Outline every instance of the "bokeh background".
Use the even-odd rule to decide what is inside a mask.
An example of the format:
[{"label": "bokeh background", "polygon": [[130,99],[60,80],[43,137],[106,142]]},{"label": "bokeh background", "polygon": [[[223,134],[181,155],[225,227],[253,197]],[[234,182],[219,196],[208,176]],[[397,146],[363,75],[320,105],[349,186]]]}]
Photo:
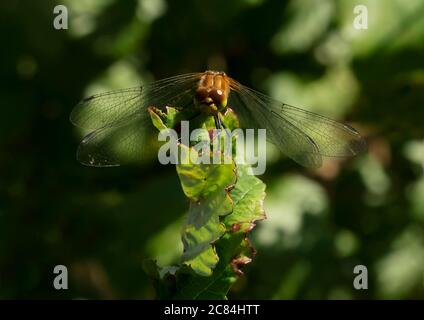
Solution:
[{"label": "bokeh background", "polygon": [[[169,76],[211,68],[225,71],[238,81],[288,103],[353,124],[368,139],[368,153],[347,161],[327,160],[321,169],[313,171],[301,167],[269,146],[267,172],[261,177],[267,185],[266,211],[269,219],[261,222],[251,235],[258,254],[229,293],[229,299],[353,299],[424,298],[424,178],[423,174],[424,96],[424,3],[420,0],[291,0],[217,0],[213,1],[111,0],[0,1],[1,69],[0,108],[0,298],[154,298],[154,291],[142,267],[143,258],[156,258],[162,266],[176,263],[181,252],[179,231],[188,203],[181,190],[174,166],[161,166],[154,156],[147,156],[137,164],[109,169],[87,168],[75,161],[75,152],[82,135],[68,120],[71,109],[83,97],[96,92],[138,85]],[[56,291],[53,287],[53,267],[60,264],[67,265],[69,273],[69,290]],[[66,5],[69,12],[69,30],[55,30],[53,8],[58,4]],[[353,29],[354,6],[362,3],[368,7],[368,30]],[[360,264],[368,268],[368,290],[353,289],[353,267]]]}]

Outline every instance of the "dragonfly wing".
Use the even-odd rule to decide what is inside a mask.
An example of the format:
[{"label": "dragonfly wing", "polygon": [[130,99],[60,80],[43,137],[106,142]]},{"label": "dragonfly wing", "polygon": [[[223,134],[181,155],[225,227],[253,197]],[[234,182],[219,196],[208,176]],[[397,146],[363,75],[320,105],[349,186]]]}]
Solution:
[{"label": "dragonfly wing", "polygon": [[88,166],[103,167],[119,166],[124,163],[129,163],[136,160],[141,160],[146,143],[145,142],[147,136],[146,132],[149,122],[148,118],[141,119],[136,119],[121,126],[107,127],[98,129],[87,134],[79,145],[77,153],[77,160],[83,164]]},{"label": "dragonfly wing", "polygon": [[84,129],[94,130],[106,127],[121,126],[137,117],[142,118],[146,113],[148,107],[153,106],[160,108],[172,105],[179,107],[183,107],[192,101],[193,95],[188,94],[193,90],[200,78],[200,74],[195,73],[176,76],[157,81],[147,85],[138,87],[116,90],[91,96],[82,100],[74,109],[70,116],[70,121],[75,125]]},{"label": "dragonfly wing", "polygon": [[143,91],[142,87],[133,87],[135,88],[122,89],[99,94],[91,96],[82,100],[78,104],[73,110],[70,116],[70,120],[74,125],[84,129],[93,130],[99,129],[108,126],[118,125],[130,119],[135,115],[141,116],[140,112],[143,110]]},{"label": "dragonfly wing", "polygon": [[71,122],[78,127],[89,130],[89,134],[85,136],[78,149],[77,158],[81,163],[91,166],[115,166],[125,162],[130,158],[135,159],[140,159],[143,146],[146,127],[150,121],[150,117],[147,111],[148,107],[164,108],[166,106],[172,106],[182,108],[189,107],[193,102],[193,91],[199,79],[199,74],[186,74],[157,81],[146,86],[117,90],[92,96],[81,101],[73,110],[70,117]]},{"label": "dragonfly wing", "polygon": [[362,152],[367,148],[365,142],[356,130],[349,126],[314,113],[282,103],[242,85],[235,82],[234,89],[230,95],[230,106],[234,106],[236,113],[241,115],[241,122],[248,126],[252,126],[256,128],[266,128],[269,140],[273,143],[285,154],[302,165],[308,167],[319,167],[322,163],[322,156],[337,157],[353,156]]}]

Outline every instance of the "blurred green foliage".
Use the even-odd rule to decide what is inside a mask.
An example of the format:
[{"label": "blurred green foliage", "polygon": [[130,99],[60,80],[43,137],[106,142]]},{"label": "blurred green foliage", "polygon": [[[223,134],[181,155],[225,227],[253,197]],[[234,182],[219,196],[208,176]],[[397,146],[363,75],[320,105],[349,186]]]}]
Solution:
[{"label": "blurred green foliage", "polygon": [[[358,1],[270,0],[199,1],[131,0],[62,0],[69,10],[69,30],[54,30],[53,25],[55,1],[16,0],[0,2],[0,33],[3,41],[0,53],[1,82],[0,149],[0,298],[151,298],[154,294],[152,286],[142,268],[144,258],[157,258],[160,265],[173,264],[181,254],[181,223],[188,206],[173,167],[159,165],[153,153],[137,165],[106,169],[84,168],[74,158],[80,134],[68,121],[69,112],[81,98],[94,92],[142,84],[153,80],[186,72],[221,69],[240,82],[288,103],[351,122],[369,139],[369,153],[349,161],[329,159],[320,170],[308,171],[269,147],[268,167],[263,179],[267,186],[265,205],[268,219],[260,223],[253,236],[258,255],[229,293],[229,299],[252,298],[294,299],[299,298],[345,299],[358,298],[424,298],[424,179],[423,170],[424,68],[424,6],[421,0],[360,0],[368,9],[368,30],[353,29],[353,9]],[[53,267],[59,264],[67,265],[69,272],[69,291],[56,291],[53,287]],[[369,290],[358,291],[353,288],[353,267],[359,264],[367,265],[369,273]]]}]

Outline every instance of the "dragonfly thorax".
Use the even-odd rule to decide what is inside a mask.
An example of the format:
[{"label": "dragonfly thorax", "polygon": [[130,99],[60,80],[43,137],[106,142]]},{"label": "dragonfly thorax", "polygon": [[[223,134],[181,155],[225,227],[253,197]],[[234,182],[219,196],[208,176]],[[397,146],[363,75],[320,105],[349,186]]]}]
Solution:
[{"label": "dragonfly thorax", "polygon": [[199,108],[203,112],[211,115],[215,115],[219,112],[224,111],[227,105],[229,91],[230,91],[229,79],[224,72],[206,71],[201,77],[195,92],[195,103]]}]

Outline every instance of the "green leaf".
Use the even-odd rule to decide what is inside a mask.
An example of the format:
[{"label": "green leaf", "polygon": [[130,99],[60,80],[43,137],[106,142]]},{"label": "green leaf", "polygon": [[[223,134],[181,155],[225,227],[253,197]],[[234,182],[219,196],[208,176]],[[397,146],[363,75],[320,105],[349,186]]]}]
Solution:
[{"label": "green leaf", "polygon": [[227,108],[227,109],[224,115],[223,114],[223,119],[222,119],[228,129],[233,130],[240,127],[239,119],[238,118],[234,111],[230,108]]},{"label": "green leaf", "polygon": [[[219,239],[224,233],[226,229],[224,224],[220,222],[220,216],[226,215],[231,213],[233,205],[232,201],[229,195],[228,188],[234,184],[236,179],[235,174],[235,165],[232,161],[231,164],[195,164],[190,161],[188,164],[181,164],[177,165],[177,172],[179,176],[183,190],[187,197],[191,200],[187,219],[184,228],[182,238],[184,248],[184,252],[182,256],[182,261],[193,269],[196,273],[207,276],[211,274],[213,270],[219,259],[212,244]],[[191,159],[196,162],[197,152],[190,148],[180,145],[181,154],[186,154],[186,158],[190,158],[189,153],[191,153]]]},{"label": "green leaf", "polygon": [[147,108],[149,113],[153,124],[159,131],[174,127],[177,123],[181,121],[181,117],[182,115],[178,109],[170,107],[165,108],[166,112],[154,107]]},{"label": "green leaf", "polygon": [[[263,202],[265,195],[265,185],[257,178],[249,173],[252,169],[247,165],[236,166],[230,155],[226,155],[222,150],[215,151],[220,158],[227,161],[220,164],[205,164],[198,160],[203,156],[196,147],[198,142],[205,142],[208,147],[213,146],[219,140],[224,139],[225,132],[219,136],[212,139],[210,133],[198,136],[195,147],[178,144],[179,160],[176,167],[183,191],[190,200],[190,206],[182,233],[182,239],[184,250],[181,260],[182,265],[161,268],[157,266],[155,262],[150,262],[145,269],[153,280],[159,297],[169,299],[226,299],[227,292],[241,273],[241,267],[250,262],[255,252],[246,235],[253,229],[256,222],[265,218],[263,207]],[[149,110],[154,124],[159,130],[166,129],[175,124],[181,117],[176,109],[168,108],[166,113],[152,108]],[[239,126],[238,119],[233,110],[229,109],[221,119],[231,131]],[[189,123],[195,127],[209,129],[214,126],[213,118],[202,115]],[[214,154],[209,152],[208,157],[213,158]]]},{"label": "green leaf", "polygon": [[171,299],[175,294],[175,273],[178,269],[175,267],[168,267],[160,268],[155,260],[147,259],[143,261],[143,269],[152,281],[156,291],[156,295],[162,299]]},{"label": "green leaf", "polygon": [[210,277],[201,277],[193,272],[187,271],[177,274],[177,293],[174,298],[183,299],[226,299],[226,294],[241,272],[240,268],[251,261],[254,253],[246,234],[252,230],[256,222],[265,218],[265,214],[263,208],[263,203],[265,196],[265,184],[253,175],[249,175],[249,166],[243,165],[237,167],[237,182],[230,193],[233,203],[233,211],[222,219],[228,231],[216,242],[216,254],[219,258],[219,262]]},{"label": "green leaf", "polygon": [[234,230],[239,230],[243,232],[247,232],[254,226],[256,221],[265,219],[266,217],[263,207],[263,203],[265,196],[265,184],[259,179],[253,175],[249,175],[249,166],[245,165],[238,165],[237,169],[238,177],[235,187],[231,191],[230,195],[234,203],[234,206],[232,214],[225,217],[224,222],[227,228],[231,228]]},{"label": "green leaf", "polygon": [[226,295],[232,285],[237,279],[237,274],[232,263],[234,256],[238,255],[242,252],[250,250],[248,244],[244,239],[244,235],[240,233],[231,235],[227,233],[216,243],[216,249],[220,258],[219,262],[214,270],[212,275],[208,277],[200,276],[187,268],[179,270],[176,275],[177,287],[176,293],[173,299],[227,299]]}]

